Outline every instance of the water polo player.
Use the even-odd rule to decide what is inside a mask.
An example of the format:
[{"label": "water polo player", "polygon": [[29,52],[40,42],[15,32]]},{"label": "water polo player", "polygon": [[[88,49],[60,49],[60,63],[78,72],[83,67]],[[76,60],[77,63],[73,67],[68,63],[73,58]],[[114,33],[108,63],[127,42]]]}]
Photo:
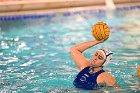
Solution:
[{"label": "water polo player", "polygon": [[103,69],[104,66],[109,63],[112,57],[112,52],[109,50],[105,48],[99,49],[93,56],[90,60],[88,60],[82,55],[82,51],[83,52],[87,49],[100,43],[104,42],[106,40],[97,41],[99,40],[94,40],[92,41],[86,42],[78,44],[72,47],[71,46],[70,53],[71,55],[73,60],[78,68],[79,68],[80,72],[79,73],[76,77],[73,83],[76,88],[79,88],[88,90],[92,90],[100,88],[102,86],[108,86],[119,87],[119,86],[116,82],[115,78],[112,75],[105,71]]}]

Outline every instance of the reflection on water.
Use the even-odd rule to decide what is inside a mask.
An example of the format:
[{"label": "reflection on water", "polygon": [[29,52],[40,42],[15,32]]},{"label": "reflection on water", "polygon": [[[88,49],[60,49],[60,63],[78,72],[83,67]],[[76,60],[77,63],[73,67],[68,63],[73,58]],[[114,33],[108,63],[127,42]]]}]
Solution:
[{"label": "reflection on water", "polygon": [[[140,9],[135,9],[133,10],[129,10],[125,11],[121,10],[117,10],[113,11],[112,17],[108,18],[106,11],[84,11],[72,13],[57,14],[56,17],[48,18],[30,19],[26,20],[4,21],[0,21],[0,88],[1,92],[25,92],[23,93],[30,92],[45,92],[56,93],[60,92],[65,93],[69,92],[76,93],[105,93],[109,92],[110,93],[114,92],[131,93],[139,90],[138,84],[138,79],[139,78],[135,77],[136,73],[136,68],[140,63],[140,42],[139,44],[140,36],[140,32],[138,31],[140,27]],[[115,76],[118,82],[121,86],[122,90],[111,88],[106,87],[100,90],[94,91],[87,91],[75,89],[72,83],[76,75],[79,71],[75,66],[73,61],[71,59],[69,52],[70,47],[78,43],[88,41],[93,39],[91,32],[91,28],[92,24],[96,23],[98,21],[105,21],[110,25],[111,29],[111,36],[106,42],[96,46],[84,52],[84,55],[89,59],[95,52],[99,48],[103,46],[110,48],[113,51],[114,55],[112,62],[107,66],[104,69]]]}]

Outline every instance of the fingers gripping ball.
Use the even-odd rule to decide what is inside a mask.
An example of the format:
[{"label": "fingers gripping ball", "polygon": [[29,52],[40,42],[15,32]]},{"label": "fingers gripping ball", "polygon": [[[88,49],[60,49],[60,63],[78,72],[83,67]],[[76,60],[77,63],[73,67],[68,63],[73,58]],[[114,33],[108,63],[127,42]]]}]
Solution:
[{"label": "fingers gripping ball", "polygon": [[105,39],[105,40],[109,38],[110,33],[110,29],[108,25],[106,23],[102,22],[97,22],[94,26],[93,24],[92,30],[92,34],[96,40],[100,41],[101,40]]}]

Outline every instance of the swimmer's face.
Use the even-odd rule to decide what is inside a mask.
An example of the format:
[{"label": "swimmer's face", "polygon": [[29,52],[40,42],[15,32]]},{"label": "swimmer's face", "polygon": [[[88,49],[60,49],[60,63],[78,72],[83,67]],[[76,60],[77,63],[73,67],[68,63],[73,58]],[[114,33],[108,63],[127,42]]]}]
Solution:
[{"label": "swimmer's face", "polygon": [[98,67],[103,65],[105,59],[103,53],[101,51],[97,51],[93,56],[90,61],[92,66],[94,67]]}]

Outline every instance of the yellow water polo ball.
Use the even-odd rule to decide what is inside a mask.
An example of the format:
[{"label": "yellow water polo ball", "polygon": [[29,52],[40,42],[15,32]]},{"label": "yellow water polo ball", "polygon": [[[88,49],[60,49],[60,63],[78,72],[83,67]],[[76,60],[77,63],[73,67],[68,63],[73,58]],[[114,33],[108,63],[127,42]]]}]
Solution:
[{"label": "yellow water polo ball", "polygon": [[138,66],[137,71],[137,77],[139,77],[140,79],[140,66]]},{"label": "yellow water polo ball", "polygon": [[101,40],[105,39],[105,40],[109,38],[110,32],[110,28],[106,23],[102,22],[97,22],[94,26],[93,24],[92,30],[92,34],[96,40],[100,41]]}]

